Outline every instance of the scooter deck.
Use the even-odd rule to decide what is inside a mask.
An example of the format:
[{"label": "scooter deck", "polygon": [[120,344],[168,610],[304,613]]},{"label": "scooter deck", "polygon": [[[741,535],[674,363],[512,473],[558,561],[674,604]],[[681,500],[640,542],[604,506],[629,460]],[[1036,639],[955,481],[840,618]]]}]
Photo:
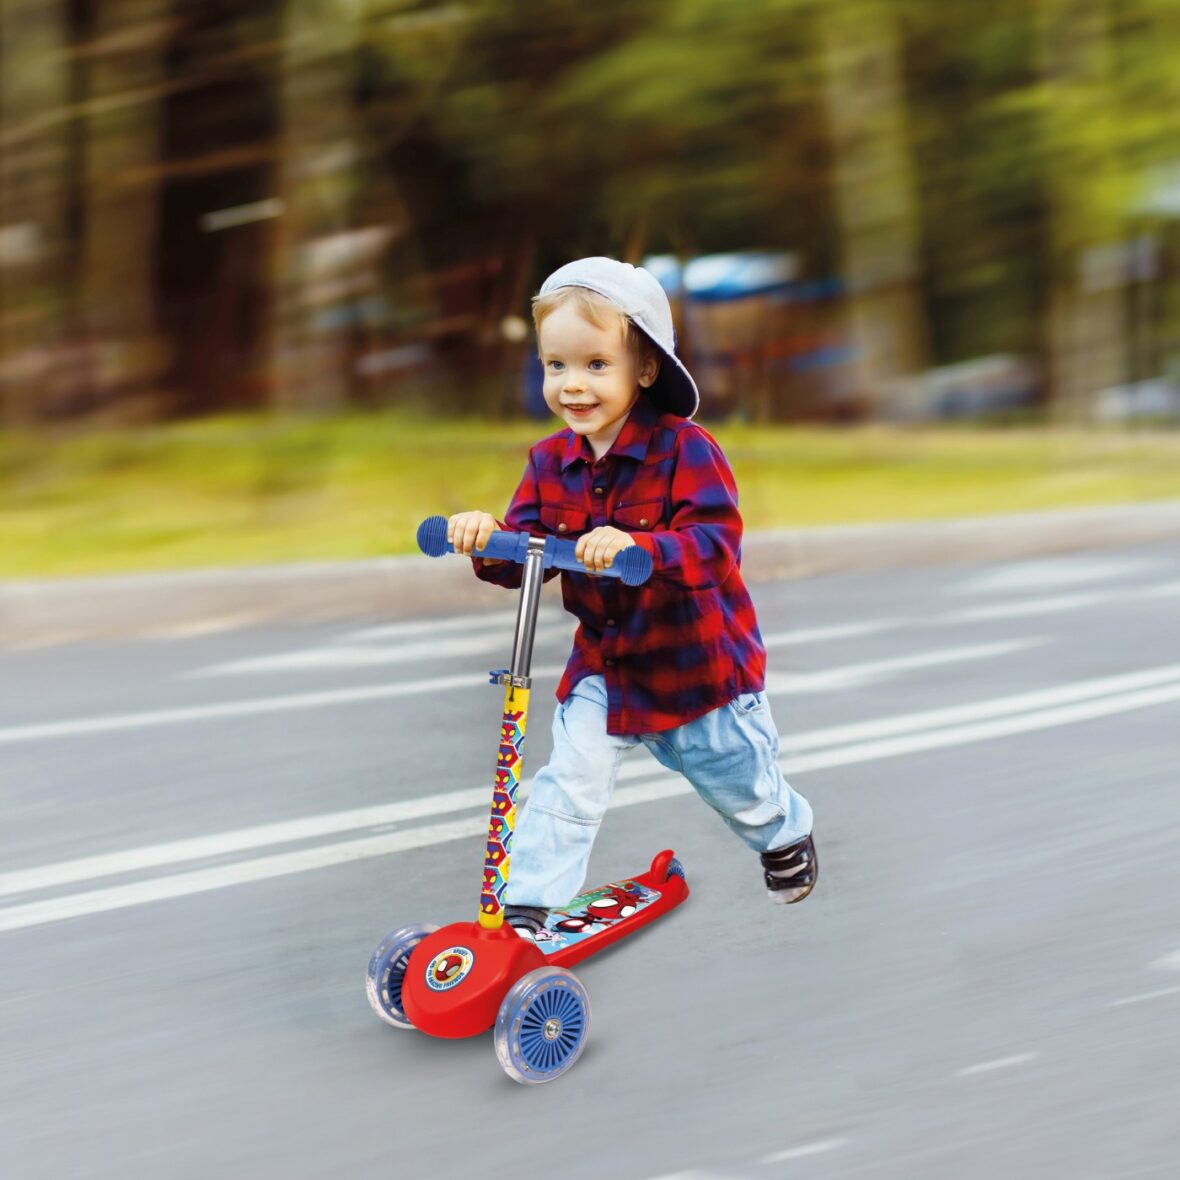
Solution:
[{"label": "scooter deck", "polygon": [[690,893],[683,872],[670,849],[656,855],[648,872],[584,892],[563,908],[551,910],[544,929],[536,936],[536,944],[545,956],[547,965],[570,967],[645,926],[684,901]]}]

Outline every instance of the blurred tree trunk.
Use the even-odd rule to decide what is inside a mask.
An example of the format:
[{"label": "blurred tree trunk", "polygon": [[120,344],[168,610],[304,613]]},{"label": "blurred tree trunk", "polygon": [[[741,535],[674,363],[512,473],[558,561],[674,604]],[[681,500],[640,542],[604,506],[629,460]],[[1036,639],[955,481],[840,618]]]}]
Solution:
[{"label": "blurred tree trunk", "polygon": [[153,247],[158,322],[168,341],[169,377],[177,412],[192,414],[257,408],[268,403],[273,379],[273,277],[278,143],[277,53],[282,0],[168,0],[172,19],[164,53],[168,82],[161,109],[161,152],[154,174],[160,189],[158,227]]},{"label": "blurred tree trunk", "polygon": [[1051,260],[1045,355],[1052,416],[1057,422],[1077,425],[1089,420],[1095,393],[1120,382],[1124,377],[1125,223],[1121,210],[1110,206],[1109,188],[1117,173],[1116,147],[1122,135],[1111,92],[1109,26],[1103,0],[1039,0],[1045,128],[1051,163],[1046,176],[1051,210],[1048,248]]},{"label": "blurred tree trunk", "polygon": [[78,263],[78,331],[91,359],[90,386],[93,407],[113,412],[117,418],[159,417],[168,408],[158,403],[166,356],[155,326],[154,258],[159,190],[156,164],[160,156],[161,105],[160,86],[164,79],[163,58],[168,0],[127,0],[113,7],[92,1],[82,33],[71,54],[79,82],[81,105],[75,120],[82,143],[80,234],[75,246]]},{"label": "blurred tree trunk", "polygon": [[862,0],[826,7],[820,17],[825,59],[824,97],[833,145],[834,186],[851,335],[858,357],[859,389],[877,408],[890,383],[927,367],[928,349],[918,270],[918,223],[898,54],[898,41],[892,17],[876,0]]},{"label": "blurred tree trunk", "polygon": [[44,400],[53,393],[54,367],[64,332],[67,309],[68,212],[67,163],[70,147],[67,105],[69,80],[65,45],[68,35],[64,5],[35,0],[0,0],[0,427],[31,423],[44,412]]},{"label": "blurred tree trunk", "polygon": [[280,65],[280,197],[284,205],[275,260],[278,307],[276,322],[276,381],[272,403],[281,408],[320,410],[336,408],[349,402],[353,387],[355,359],[348,332],[329,324],[333,310],[350,306],[350,293],[340,291],[353,280],[349,235],[355,230],[355,191],[361,172],[360,147],[355,133],[352,91],[359,33],[359,6],[351,0],[287,0],[283,8]]}]

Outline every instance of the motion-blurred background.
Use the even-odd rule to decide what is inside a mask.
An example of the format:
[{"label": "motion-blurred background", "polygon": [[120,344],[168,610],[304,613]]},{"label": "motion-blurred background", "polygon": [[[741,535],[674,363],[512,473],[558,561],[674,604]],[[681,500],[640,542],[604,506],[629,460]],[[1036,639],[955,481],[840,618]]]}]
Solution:
[{"label": "motion-blurred background", "polygon": [[[969,421],[1068,428],[1176,425],[1180,409],[1180,10],[1171,0],[999,0],[985,5],[913,0],[605,0],[589,5],[567,0],[0,0],[0,476],[14,536],[46,531],[29,473],[66,460],[44,440],[222,415],[260,415],[478,414],[494,421],[541,413],[527,300],[549,269],[581,253],[607,253],[652,266],[674,299],[684,354],[702,386],[704,421],[725,424]],[[253,487],[307,483],[318,441],[285,433]],[[89,470],[148,462],[125,446]],[[32,551],[9,571],[58,567]]]}]

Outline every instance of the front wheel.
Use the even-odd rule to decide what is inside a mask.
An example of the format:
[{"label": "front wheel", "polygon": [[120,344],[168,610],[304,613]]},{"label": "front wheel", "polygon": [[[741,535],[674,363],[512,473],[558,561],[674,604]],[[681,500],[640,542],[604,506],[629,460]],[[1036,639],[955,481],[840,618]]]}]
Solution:
[{"label": "front wheel", "polygon": [[494,1042],[497,1058],[509,1077],[520,1084],[538,1084],[554,1080],[572,1067],[584,1049],[590,1023],[590,1006],[585,988],[571,971],[557,967],[541,967],[525,975],[509,990],[500,1006],[494,1032]]},{"label": "front wheel", "polygon": [[393,1027],[408,1029],[413,1027],[402,1008],[402,988],[409,959],[414,947],[428,934],[438,929],[437,925],[417,924],[400,928],[388,934],[372,953],[368,968],[366,990],[370,1005],[378,1017]]}]

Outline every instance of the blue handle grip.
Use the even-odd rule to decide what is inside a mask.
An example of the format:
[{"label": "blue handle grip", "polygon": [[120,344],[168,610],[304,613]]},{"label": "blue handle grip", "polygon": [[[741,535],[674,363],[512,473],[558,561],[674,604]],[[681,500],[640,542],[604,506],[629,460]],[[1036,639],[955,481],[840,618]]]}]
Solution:
[{"label": "blue handle grip", "polygon": [[[603,576],[620,578],[627,586],[642,585],[651,576],[653,565],[651,555],[640,546],[631,546],[617,554],[611,566],[601,572]],[[476,552],[478,556],[523,564],[529,547],[530,534],[495,531],[483,549]],[[422,552],[429,556],[437,557],[454,552],[454,547],[447,539],[447,517],[433,516],[423,521],[417,531],[417,542]],[[545,540],[543,568],[555,567],[574,572],[587,573],[586,568],[575,556],[576,542],[548,536]]]}]

